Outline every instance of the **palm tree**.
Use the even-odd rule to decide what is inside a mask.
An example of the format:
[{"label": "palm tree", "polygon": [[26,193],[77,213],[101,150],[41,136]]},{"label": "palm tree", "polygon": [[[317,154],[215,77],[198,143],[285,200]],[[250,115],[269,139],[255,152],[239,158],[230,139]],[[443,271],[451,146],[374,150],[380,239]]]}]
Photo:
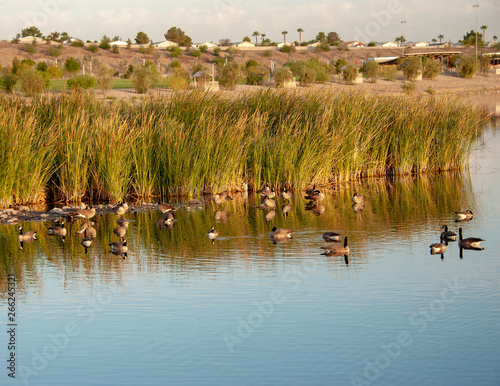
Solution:
[{"label": "palm tree", "polygon": [[255,36],[256,41],[256,45],[258,44],[258,40],[257,40],[259,35],[261,34],[257,31],[254,31],[252,35],[253,36]]},{"label": "palm tree", "polygon": [[436,37],[440,40],[440,45],[442,42],[443,37],[444,39],[444,35],[441,34]]},{"label": "palm tree", "polygon": [[437,42],[437,39],[433,38],[432,41],[434,44]]},{"label": "palm tree", "polygon": [[299,34],[299,45],[301,45],[301,36],[304,31],[302,28],[298,28],[297,31]]},{"label": "palm tree", "polygon": [[282,31],[282,33],[284,37],[284,43],[286,46],[286,34],[288,34],[288,31]]},{"label": "palm tree", "polygon": [[485,44],[485,31],[488,27],[487,25],[483,25],[479,28],[483,31],[483,44]]}]

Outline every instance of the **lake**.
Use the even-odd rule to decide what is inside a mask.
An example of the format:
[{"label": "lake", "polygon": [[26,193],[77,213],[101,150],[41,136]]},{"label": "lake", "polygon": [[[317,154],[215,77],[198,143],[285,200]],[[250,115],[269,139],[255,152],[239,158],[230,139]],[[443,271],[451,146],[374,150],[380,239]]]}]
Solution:
[{"label": "lake", "polygon": [[[260,199],[255,193],[234,195],[234,200],[219,207],[208,201],[203,208],[192,208],[179,201],[172,229],[157,228],[160,212],[128,213],[124,217],[133,220],[127,229],[128,255],[125,260],[108,252],[108,243],[120,240],[112,231],[117,227],[115,214],[96,216],[97,237],[87,253],[80,244],[79,221],[69,226],[66,241],[48,235],[45,223],[25,223],[25,229],[39,230],[39,241],[18,246],[16,225],[0,225],[1,269],[16,278],[16,326],[8,326],[8,277],[1,275],[0,321],[6,331],[2,336],[2,384],[57,385],[492,385],[500,384],[500,237],[500,206],[497,195],[500,190],[500,136],[497,129],[489,127],[472,155],[468,172],[373,180],[325,191],[326,199],[311,209],[302,195],[292,197],[290,213],[283,215],[283,200],[279,197],[275,214],[260,208]],[[442,224],[457,232],[461,226],[465,235],[484,238],[484,251],[464,250],[461,259],[457,242],[450,243],[443,257],[429,254],[429,244],[438,242]],[[336,231],[349,238],[350,257],[321,255],[324,231]],[[269,234],[272,226],[294,229],[292,240],[272,244]],[[351,198],[355,191],[367,197],[363,210],[353,211]],[[472,221],[455,223],[455,211],[470,209],[474,214]],[[15,355],[16,379],[9,379],[8,361],[12,351]],[[219,238],[212,244],[205,235],[212,225],[218,230]],[[15,338],[15,350],[7,348],[12,334]]]}]

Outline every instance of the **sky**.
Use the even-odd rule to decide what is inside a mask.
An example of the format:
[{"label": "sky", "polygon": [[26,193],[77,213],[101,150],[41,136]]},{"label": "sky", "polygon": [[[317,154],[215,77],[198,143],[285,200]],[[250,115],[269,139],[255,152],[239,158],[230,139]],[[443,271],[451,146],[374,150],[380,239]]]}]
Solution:
[{"label": "sky", "polygon": [[493,35],[500,35],[500,0],[480,0],[476,3],[459,0],[353,0],[346,1],[332,0],[305,1],[293,0],[186,0],[138,1],[122,0],[118,1],[88,0],[25,0],[19,3],[4,1],[0,3],[0,39],[11,39],[24,28],[35,25],[45,34],[55,31],[68,32],[70,36],[86,40],[99,40],[104,34],[110,37],[119,36],[124,40],[134,39],[138,31],[143,31],[155,42],[164,40],[164,35],[171,26],[180,27],[195,42],[218,41],[226,37],[236,43],[248,35],[254,42],[253,31],[265,33],[267,38],[279,42],[283,40],[282,31],[288,31],[287,41],[299,40],[298,28],[303,28],[302,40],[313,40],[320,31],[326,32],[336,31],[344,41],[357,40],[367,43],[371,41],[380,42],[392,40],[403,33],[407,41],[430,41],[440,34],[444,35],[444,41],[458,41],[468,31],[476,28],[476,9],[472,4],[478,4],[478,26],[487,25],[486,40],[492,40]]}]

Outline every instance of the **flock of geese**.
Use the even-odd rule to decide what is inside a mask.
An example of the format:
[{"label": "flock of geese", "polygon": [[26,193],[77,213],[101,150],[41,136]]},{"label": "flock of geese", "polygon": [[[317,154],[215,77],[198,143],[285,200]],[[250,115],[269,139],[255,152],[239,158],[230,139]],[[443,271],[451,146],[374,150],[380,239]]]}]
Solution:
[{"label": "flock of geese", "polygon": [[[457,241],[457,236],[455,232],[449,230],[447,225],[444,225],[440,228],[444,230],[440,234],[440,243],[434,243],[429,246],[431,255],[440,254],[442,259],[444,259],[444,254],[446,251],[449,242]],[[480,243],[485,240],[475,237],[463,238],[462,227],[459,227],[458,232],[458,244],[460,251],[460,258],[463,258],[463,249],[470,250],[484,250]],[[457,215],[456,222],[470,221],[473,217],[473,212],[469,210],[454,213]]]},{"label": "flock of geese", "polygon": [[[78,210],[66,213],[65,217],[71,221],[78,219],[84,220],[77,233],[82,234],[81,244],[86,250],[92,246],[93,240],[97,235],[94,222],[90,221],[96,214],[96,208],[87,208],[83,203]],[[125,201],[112,208],[113,213],[120,217],[116,220],[118,225],[113,231],[121,240],[109,244],[110,252],[119,256],[127,257],[128,248],[125,236],[130,222],[135,221],[122,218],[129,208]],[[322,235],[323,240],[331,245],[320,246],[323,251],[322,255],[331,256],[344,256],[346,263],[350,251],[347,235],[343,239],[343,244],[340,233],[329,231]],[[431,255],[440,254],[443,259],[449,242],[457,241],[457,235],[448,229],[448,225],[443,225],[439,243],[430,244]],[[156,222],[159,227],[172,228],[174,220],[174,213],[178,207],[159,201],[155,205],[161,213],[161,218]],[[321,213],[321,202],[325,197],[324,193],[314,187],[306,192],[305,199],[309,200],[306,209],[314,210],[317,215]],[[276,206],[277,193],[274,188],[266,186],[256,192],[262,197],[261,207],[273,210]],[[462,257],[462,249],[483,250],[480,244],[484,239],[474,237],[463,238],[461,226],[458,231],[459,235],[458,242],[460,250],[460,257]],[[291,239],[293,231],[292,229],[273,227],[270,233],[271,242],[275,243]],[[47,227],[48,235],[61,237],[63,242],[68,232],[64,225],[64,220],[60,220],[59,226]],[[22,250],[24,242],[30,242],[37,239],[37,231],[24,231],[20,225],[18,239]],[[227,190],[211,196],[215,205],[221,205],[233,199]],[[288,190],[284,189],[280,194],[285,203],[282,213],[286,216],[291,209],[290,202],[292,195]],[[355,192],[352,198],[354,212],[364,208],[365,202],[365,197]],[[473,218],[473,213],[468,210],[463,212],[455,212],[457,216],[456,222],[469,221]],[[214,244],[219,234],[213,225],[206,234],[207,238]],[[195,199],[188,201],[188,205],[203,205],[201,201]],[[247,187],[244,183],[242,189],[247,192]]]}]

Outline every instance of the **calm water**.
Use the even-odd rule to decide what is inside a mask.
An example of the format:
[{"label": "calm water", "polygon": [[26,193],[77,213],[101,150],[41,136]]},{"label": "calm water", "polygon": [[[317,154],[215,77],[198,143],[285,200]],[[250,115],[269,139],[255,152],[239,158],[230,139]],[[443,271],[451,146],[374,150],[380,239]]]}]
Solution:
[{"label": "calm water", "polygon": [[[119,238],[111,232],[116,226],[114,215],[98,217],[98,237],[86,255],[73,224],[65,243],[48,235],[42,223],[26,224],[25,229],[39,229],[41,239],[18,250],[16,226],[0,226],[0,270],[17,275],[16,380],[9,379],[5,364],[9,354],[7,332],[2,335],[0,384],[61,385],[486,385],[500,385],[500,205],[498,200],[500,188],[500,135],[492,128],[485,133],[485,144],[472,156],[470,173],[398,179],[389,183],[382,180],[329,191],[318,216],[305,208],[306,200],[295,196],[288,218],[281,213],[282,200],[278,200],[278,211],[268,223],[256,197],[238,197],[224,207],[226,214],[209,204],[203,210],[180,208],[173,229],[156,228],[159,212],[125,215],[134,221],[127,230],[130,253],[125,261],[107,252],[107,244]],[[430,255],[428,245],[439,240],[440,228],[445,223],[457,232],[454,211],[470,209],[476,214],[471,222],[461,223],[466,237],[475,236],[485,239],[483,251],[465,251],[461,260],[457,243],[451,243],[444,257]],[[322,232],[333,230],[349,236],[352,253],[346,264],[344,257],[321,256]],[[268,232],[273,226],[293,228],[295,237],[289,242],[272,244]],[[7,331],[7,277],[1,276],[0,324]],[[364,210],[355,214],[350,199],[355,190],[369,197]],[[212,224],[221,234],[213,246],[205,235]]]}]

